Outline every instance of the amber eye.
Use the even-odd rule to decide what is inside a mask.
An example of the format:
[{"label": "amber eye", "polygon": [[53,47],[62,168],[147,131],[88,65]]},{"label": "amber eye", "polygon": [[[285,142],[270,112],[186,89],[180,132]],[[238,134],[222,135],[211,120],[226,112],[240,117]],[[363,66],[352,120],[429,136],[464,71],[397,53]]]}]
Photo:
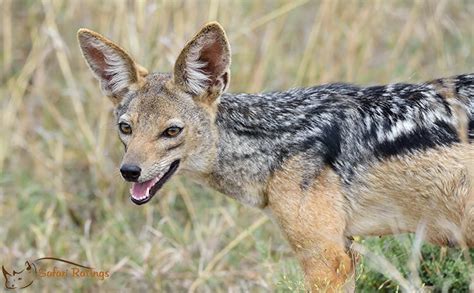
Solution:
[{"label": "amber eye", "polygon": [[129,124],[124,122],[120,122],[119,125],[119,130],[124,134],[128,135],[132,133],[132,129],[130,125]]},{"label": "amber eye", "polygon": [[182,128],[175,126],[173,126],[168,128],[164,131],[163,135],[167,137],[175,137],[181,132]]}]

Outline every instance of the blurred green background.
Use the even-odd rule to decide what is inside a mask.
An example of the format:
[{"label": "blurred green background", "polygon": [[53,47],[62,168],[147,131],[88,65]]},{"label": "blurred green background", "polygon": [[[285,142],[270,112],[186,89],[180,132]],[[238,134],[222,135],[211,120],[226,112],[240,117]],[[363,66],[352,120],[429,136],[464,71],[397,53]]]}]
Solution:
[{"label": "blurred green background", "polygon": [[[340,81],[368,84],[396,82],[414,82],[474,71],[474,0],[398,1],[393,0],[257,1],[130,1],[0,0],[0,65],[0,264],[21,268],[25,260],[46,256],[60,257],[111,272],[112,276],[105,281],[65,279],[38,280],[28,289],[47,292],[67,289],[93,291],[157,290],[175,292],[194,290],[205,292],[303,291],[302,274],[287,244],[276,227],[261,212],[246,207],[182,177],[173,179],[151,203],[138,207],[128,200],[128,186],[121,178],[118,171],[122,148],[116,135],[109,101],[101,95],[98,82],[94,80],[79,52],[75,32],[83,26],[99,32],[127,49],[138,62],[153,71],[170,71],[183,45],[206,21],[217,20],[225,27],[231,43],[233,63],[230,91],[253,92]],[[474,252],[424,246],[419,256],[412,236],[397,236],[380,238],[358,238],[357,242],[372,252],[358,266],[357,291],[397,291],[403,281],[440,292],[467,292],[469,287]],[[400,274],[398,280],[393,280],[392,269]],[[381,257],[385,265],[376,264]]]}]

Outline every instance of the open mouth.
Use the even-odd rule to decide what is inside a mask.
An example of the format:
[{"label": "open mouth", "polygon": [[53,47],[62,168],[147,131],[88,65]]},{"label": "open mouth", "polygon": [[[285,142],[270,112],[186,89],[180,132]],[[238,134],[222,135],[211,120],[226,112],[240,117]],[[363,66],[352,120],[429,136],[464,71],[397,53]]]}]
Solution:
[{"label": "open mouth", "polygon": [[137,182],[133,183],[131,190],[130,188],[131,198],[132,202],[138,205],[146,204],[156,193],[169,179],[173,175],[177,169],[180,161],[177,160],[170,164],[167,170],[160,173],[154,178],[150,180],[143,182],[139,183]]}]

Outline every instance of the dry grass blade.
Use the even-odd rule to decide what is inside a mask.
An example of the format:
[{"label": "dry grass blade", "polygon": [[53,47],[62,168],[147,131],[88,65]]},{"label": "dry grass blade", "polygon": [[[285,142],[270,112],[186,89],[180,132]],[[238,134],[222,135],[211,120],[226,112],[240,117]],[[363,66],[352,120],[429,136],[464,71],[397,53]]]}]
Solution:
[{"label": "dry grass blade", "polygon": [[284,5],[279,8],[272,11],[256,20],[247,26],[245,26],[241,29],[239,33],[231,37],[231,41],[233,41],[242,34],[245,34],[277,18],[288,13],[293,10],[307,3],[310,0],[300,0],[296,1],[292,1]]},{"label": "dry grass blade", "polygon": [[383,257],[384,256],[377,255],[373,253],[364,246],[355,242],[351,247],[351,248],[365,257],[368,258],[369,262],[373,265],[375,270],[382,273],[391,279],[396,281],[401,287],[404,292],[416,292],[421,288],[417,288],[406,279],[403,276],[397,268]]},{"label": "dry grass blade", "polygon": [[267,217],[262,217],[259,219],[247,229],[241,233],[234,239],[230,242],[218,253],[211,259],[205,268],[200,274],[199,278],[194,281],[189,288],[189,292],[194,292],[202,282],[206,279],[210,277],[211,272],[218,263],[224,257],[242,241],[251,234],[257,229],[269,220]]}]

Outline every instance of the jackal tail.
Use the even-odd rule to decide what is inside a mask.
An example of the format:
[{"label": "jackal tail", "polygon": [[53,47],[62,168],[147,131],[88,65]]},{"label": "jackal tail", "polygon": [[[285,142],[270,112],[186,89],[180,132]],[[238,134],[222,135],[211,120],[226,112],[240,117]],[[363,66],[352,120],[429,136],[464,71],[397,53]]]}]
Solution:
[{"label": "jackal tail", "polygon": [[466,116],[466,126],[462,129],[467,132],[467,136],[470,143],[474,143],[474,73],[469,74],[465,74],[447,78],[438,79],[431,82],[429,84],[435,87],[436,91],[453,107],[461,108]]},{"label": "jackal tail", "polygon": [[474,142],[474,74],[466,74],[457,77],[456,91],[458,92],[458,99],[462,100],[466,100],[468,111],[469,124],[468,125],[468,136],[470,143]]}]

